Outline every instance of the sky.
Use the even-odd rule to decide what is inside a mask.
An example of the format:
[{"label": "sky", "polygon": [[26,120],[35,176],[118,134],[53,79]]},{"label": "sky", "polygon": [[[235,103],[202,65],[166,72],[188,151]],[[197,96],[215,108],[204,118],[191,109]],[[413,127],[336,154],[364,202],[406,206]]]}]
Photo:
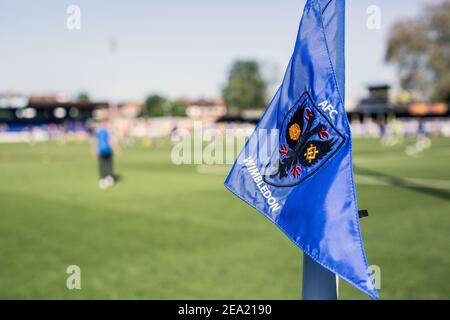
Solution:
[{"label": "sky", "polygon": [[[148,94],[157,93],[174,98],[219,97],[232,62],[237,59],[256,59],[261,63],[264,75],[270,80],[272,91],[279,85],[293,49],[296,35],[305,0],[188,0],[141,1],[73,0],[69,1],[59,0],[0,0],[0,92],[15,92],[25,94],[41,94],[64,93],[74,95],[83,90],[94,99],[108,100],[117,102],[132,101],[141,102]],[[365,95],[367,84],[388,83],[395,86],[397,82],[395,68],[384,63],[384,55],[390,27],[398,20],[418,16],[424,4],[436,1],[430,0],[347,0],[346,40],[347,102],[352,103]],[[381,29],[370,29],[365,25],[369,16],[366,11],[370,5],[377,5],[381,11]],[[66,12],[69,5],[79,5],[81,16],[80,30],[67,29],[67,20],[70,14]]]}]

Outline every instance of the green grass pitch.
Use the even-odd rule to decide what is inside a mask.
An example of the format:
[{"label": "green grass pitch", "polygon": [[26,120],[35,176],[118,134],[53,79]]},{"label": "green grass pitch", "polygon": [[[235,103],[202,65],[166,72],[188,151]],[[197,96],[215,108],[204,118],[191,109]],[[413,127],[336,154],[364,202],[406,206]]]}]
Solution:
[{"label": "green grass pitch", "polygon": [[[115,187],[105,191],[97,187],[97,162],[90,154],[88,144],[71,143],[61,145],[57,143],[21,144],[0,144],[0,298],[126,299],[300,299],[301,285],[301,252],[269,221],[225,189],[222,184],[226,174],[224,168],[199,168],[193,165],[175,166],[170,163],[170,146],[150,147],[137,146],[126,148],[116,159],[116,168],[122,179]],[[380,295],[382,299],[450,299],[450,282],[448,278],[450,267],[450,139],[432,139],[432,147],[415,157],[406,156],[404,150],[413,140],[407,140],[393,147],[382,147],[378,140],[354,140],[354,158],[360,209],[369,209],[370,216],[361,222],[369,262],[381,267],[381,286]],[[81,290],[67,290],[66,285],[66,267],[77,264],[81,269]],[[340,299],[366,299],[365,295],[340,280]]]}]

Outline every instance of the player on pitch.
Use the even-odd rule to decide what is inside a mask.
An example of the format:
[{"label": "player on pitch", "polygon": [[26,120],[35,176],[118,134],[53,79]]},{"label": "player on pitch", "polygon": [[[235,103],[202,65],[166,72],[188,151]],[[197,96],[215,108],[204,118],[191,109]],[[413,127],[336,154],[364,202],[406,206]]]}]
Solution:
[{"label": "player on pitch", "polygon": [[113,159],[114,149],[118,149],[116,148],[112,147],[116,145],[111,134],[108,124],[108,120],[105,116],[101,121],[94,133],[95,143],[95,152],[98,158],[99,172],[99,187],[102,189],[106,189],[114,185],[115,179],[113,163]]}]

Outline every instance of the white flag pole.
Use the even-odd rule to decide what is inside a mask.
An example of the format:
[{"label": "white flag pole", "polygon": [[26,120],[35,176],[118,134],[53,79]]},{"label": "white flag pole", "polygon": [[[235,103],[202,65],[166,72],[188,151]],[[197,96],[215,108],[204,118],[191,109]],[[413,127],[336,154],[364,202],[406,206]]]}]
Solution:
[{"label": "white flag pole", "polygon": [[303,300],[337,300],[338,296],[338,279],[336,275],[323,267],[305,254],[303,256],[303,274],[302,297]]}]

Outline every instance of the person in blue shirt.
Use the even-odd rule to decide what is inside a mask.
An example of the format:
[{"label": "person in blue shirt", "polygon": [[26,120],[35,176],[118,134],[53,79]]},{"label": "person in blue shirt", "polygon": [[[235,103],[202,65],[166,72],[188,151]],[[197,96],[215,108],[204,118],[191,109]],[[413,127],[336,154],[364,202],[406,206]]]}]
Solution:
[{"label": "person in blue shirt", "polygon": [[108,120],[104,119],[95,131],[94,135],[95,141],[96,152],[98,157],[99,169],[99,174],[100,178],[99,182],[99,186],[101,189],[105,189],[114,185],[113,156],[114,150],[111,136],[107,121]]}]

